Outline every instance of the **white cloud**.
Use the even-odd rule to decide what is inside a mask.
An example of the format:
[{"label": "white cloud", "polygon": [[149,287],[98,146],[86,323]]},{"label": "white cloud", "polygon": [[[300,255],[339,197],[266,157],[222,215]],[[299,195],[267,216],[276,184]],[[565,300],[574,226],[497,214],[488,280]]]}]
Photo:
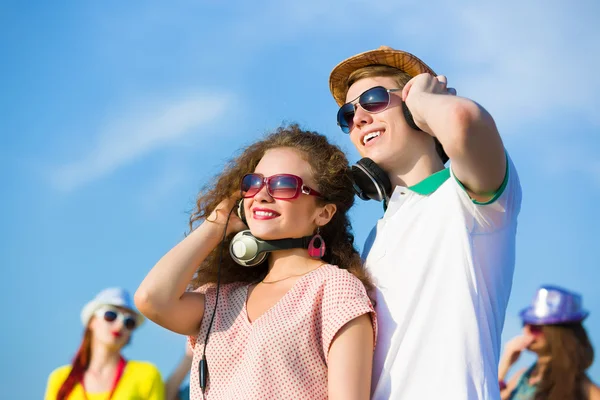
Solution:
[{"label": "white cloud", "polygon": [[[189,51],[185,54],[202,54],[203,66],[207,53],[216,58],[235,53],[242,71],[245,64],[273,62],[272,51],[283,51],[284,47],[298,39],[332,47],[332,53],[342,54],[336,44],[360,52],[385,44],[413,52],[431,64],[437,72],[447,74],[451,85],[456,87],[460,94],[473,98],[488,108],[497,121],[504,137],[512,134],[515,140],[524,135],[534,138],[558,133],[539,130],[523,131],[523,126],[536,120],[556,118],[562,112],[588,125],[600,125],[600,81],[593,74],[600,61],[600,52],[594,51],[600,41],[600,31],[596,26],[597,4],[583,0],[574,6],[556,0],[527,2],[510,0],[500,3],[453,2],[448,0],[438,0],[425,7],[415,0],[401,1],[384,0],[373,3],[365,0],[334,1],[308,0],[300,5],[296,2],[269,0],[259,4],[238,3],[237,12],[224,19],[221,41],[202,42],[202,51]],[[195,106],[191,104],[205,101],[199,98],[164,105],[162,113],[169,107],[182,111],[172,111],[175,129],[160,128],[166,121],[155,122],[157,113],[146,113],[114,122],[99,135],[94,149],[81,159],[54,170],[53,180],[59,187],[71,188],[105,175],[113,170],[190,132],[194,126],[205,122],[204,117],[209,118],[210,112],[190,113],[189,108],[223,107],[219,99]],[[197,42],[198,27],[188,9],[170,9],[166,14],[162,7],[151,15],[185,30],[188,34],[181,35],[188,47]],[[327,72],[335,65],[313,60],[300,60],[304,63],[320,62],[319,67]]]},{"label": "white cloud", "polygon": [[457,41],[452,46],[456,52],[453,63],[461,68],[458,77],[465,91],[488,106],[505,120],[532,120],[562,111],[573,112],[595,124],[600,123],[597,112],[600,105],[597,94],[600,90],[600,80],[594,78],[592,72],[600,62],[600,52],[593,51],[600,39],[600,31],[595,26],[596,22],[590,17],[594,12],[579,4],[581,8],[558,2],[515,2],[509,3],[477,3],[461,10],[456,16],[457,28],[451,38]]},{"label": "white cloud", "polygon": [[[356,32],[365,34],[368,41],[383,39],[380,43],[412,52],[430,64],[436,72],[447,75],[451,86],[455,85],[459,93],[475,99],[491,110],[495,117],[510,125],[553,115],[558,111],[574,112],[591,123],[600,124],[600,96],[600,79],[595,78],[594,73],[600,62],[600,53],[596,50],[600,41],[600,31],[597,27],[597,17],[600,7],[593,2],[577,1],[577,6],[555,0],[547,1],[461,2],[441,0],[428,3],[427,7],[411,2],[381,1],[360,7],[357,2],[353,19],[343,12],[337,19],[346,19],[346,27],[340,29],[349,31],[348,40],[355,40]],[[310,27],[329,26],[325,19]],[[315,18],[320,18],[320,14],[314,13]],[[287,18],[294,19],[294,13]]]},{"label": "white cloud", "polygon": [[178,142],[188,135],[198,132],[198,128],[223,116],[229,97],[207,94],[187,97],[182,99],[167,101],[157,104],[138,106],[124,111],[125,116],[119,116],[111,119],[96,137],[92,148],[77,160],[60,166],[51,171],[51,180],[60,189],[71,190],[89,182],[102,177],[155,151]]},{"label": "white cloud", "polygon": [[[594,124],[600,124],[600,101],[596,95],[600,90],[600,80],[593,75],[600,62],[600,52],[596,51],[600,38],[600,31],[597,27],[598,3],[590,0],[580,0],[572,4],[558,0],[508,0],[501,2],[487,2],[438,0],[424,4],[415,0],[381,0],[376,2],[365,0],[307,0],[300,2],[289,0],[267,0],[256,3],[233,1],[235,12],[229,12],[231,5],[211,8],[208,12],[221,17],[219,40],[198,40],[199,32],[196,13],[205,7],[194,2],[185,2],[177,7],[148,7],[140,14],[146,30],[131,24],[129,17],[107,19],[111,32],[118,32],[121,36],[146,37],[150,34],[163,36],[164,26],[182,31],[179,35],[187,54],[198,54],[204,63],[208,56],[216,58],[235,56],[235,62],[242,69],[245,61],[274,63],[273,50],[280,51],[296,40],[303,40],[306,46],[326,44],[333,53],[355,46],[356,52],[368,50],[382,44],[409,50],[431,63],[436,71],[449,75],[450,84],[455,83],[460,93],[474,98],[490,109],[497,118],[509,124],[550,115],[561,109],[575,110]],[[323,70],[329,71],[334,65],[322,65]]]},{"label": "white cloud", "polygon": [[160,211],[164,211],[165,206],[171,198],[181,195],[179,189],[191,180],[190,171],[186,166],[185,160],[177,159],[173,158],[162,165],[161,170],[158,175],[142,188],[139,194],[139,202],[141,206],[141,210],[148,216],[153,216]]},{"label": "white cloud", "polygon": [[[232,29],[237,37],[246,38],[252,47],[283,43],[295,37],[322,38],[324,42],[336,43],[343,39],[342,47],[347,48],[349,43],[356,43],[356,52],[365,51],[383,44],[413,52],[432,65],[437,72],[449,75],[449,82],[456,85],[459,92],[480,102],[506,125],[518,124],[567,110],[594,124],[600,124],[600,96],[600,81],[593,74],[600,61],[600,52],[595,50],[600,42],[600,30],[595,17],[600,10],[597,4],[585,0],[572,4],[555,0],[546,1],[538,0],[529,1],[509,0],[499,3],[440,0],[428,3],[427,7],[413,0],[400,2],[389,0],[370,2],[362,0],[324,2],[319,0],[308,0],[301,3],[286,1],[269,1],[250,7],[242,20],[236,20]],[[381,43],[369,48],[358,48],[364,43],[373,43],[374,39]]]}]

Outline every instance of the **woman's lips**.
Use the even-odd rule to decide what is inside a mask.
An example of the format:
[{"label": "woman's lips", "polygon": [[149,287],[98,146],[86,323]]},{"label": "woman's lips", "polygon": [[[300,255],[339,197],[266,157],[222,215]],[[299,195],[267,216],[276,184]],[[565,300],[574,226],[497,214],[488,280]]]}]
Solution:
[{"label": "woman's lips", "polygon": [[262,209],[258,208],[253,210],[253,218],[256,220],[267,220],[275,218],[277,218],[280,214],[268,209]]}]

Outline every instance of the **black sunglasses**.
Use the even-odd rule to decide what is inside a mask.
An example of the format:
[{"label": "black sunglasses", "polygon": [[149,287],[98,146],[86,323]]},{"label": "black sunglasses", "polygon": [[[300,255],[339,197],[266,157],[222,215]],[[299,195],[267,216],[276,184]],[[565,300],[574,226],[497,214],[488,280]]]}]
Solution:
[{"label": "black sunglasses", "polygon": [[395,89],[387,89],[381,86],[377,86],[367,90],[355,99],[341,106],[337,114],[337,123],[344,133],[349,133],[352,128],[354,115],[356,110],[357,104],[366,111],[370,113],[378,113],[383,111],[389,107],[391,100],[390,93],[403,90],[399,88]]}]

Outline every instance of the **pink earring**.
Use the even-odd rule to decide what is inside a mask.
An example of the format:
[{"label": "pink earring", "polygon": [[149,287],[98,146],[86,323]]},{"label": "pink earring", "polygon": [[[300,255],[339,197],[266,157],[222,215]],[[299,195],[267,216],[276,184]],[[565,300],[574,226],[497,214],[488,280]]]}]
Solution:
[{"label": "pink earring", "polygon": [[319,233],[321,231],[319,227],[316,234],[314,235],[309,243],[308,250],[309,256],[315,258],[320,258],[324,256],[326,248],[325,243],[323,239]]}]

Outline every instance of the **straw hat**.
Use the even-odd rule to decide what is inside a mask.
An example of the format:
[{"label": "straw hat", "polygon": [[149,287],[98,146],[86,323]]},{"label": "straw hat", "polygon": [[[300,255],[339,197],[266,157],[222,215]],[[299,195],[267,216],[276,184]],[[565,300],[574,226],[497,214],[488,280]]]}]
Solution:
[{"label": "straw hat", "polygon": [[344,105],[347,88],[346,86],[348,78],[353,72],[361,68],[372,65],[385,65],[393,67],[405,72],[413,77],[423,73],[429,73],[435,76],[437,75],[430,67],[417,57],[407,52],[393,49],[387,46],[381,46],[377,49],[361,53],[344,60],[335,67],[330,74],[329,83],[330,90],[335,100],[339,106]]}]

